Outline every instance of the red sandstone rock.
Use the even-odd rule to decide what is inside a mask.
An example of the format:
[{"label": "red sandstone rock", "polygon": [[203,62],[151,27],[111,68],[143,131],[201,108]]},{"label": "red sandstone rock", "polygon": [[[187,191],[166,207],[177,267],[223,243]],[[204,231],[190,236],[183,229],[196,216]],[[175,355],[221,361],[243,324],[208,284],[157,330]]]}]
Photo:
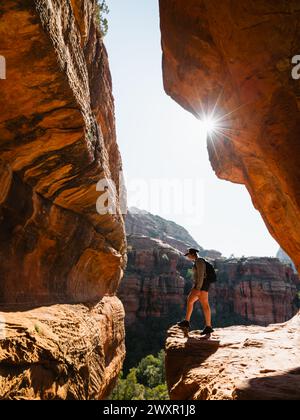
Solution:
[{"label": "red sandstone rock", "polygon": [[0,295],[3,302],[18,302],[31,301],[42,302],[70,300],[79,301],[103,297],[107,293],[114,293],[120,280],[125,261],[125,245],[123,220],[117,207],[118,215],[99,216],[96,211],[96,202],[101,193],[96,191],[96,183],[103,178],[116,178],[121,165],[116,143],[111,82],[105,49],[93,21],[93,1],[37,1],[31,4],[13,0],[1,5],[1,45],[8,64],[6,80],[1,82],[0,153],[2,177],[7,180],[1,188],[0,267],[2,276]]},{"label": "red sandstone rock", "polygon": [[173,327],[169,330],[166,345],[166,373],[170,397],[174,400],[300,400],[300,372],[299,368],[300,352],[300,338],[299,334],[300,320],[299,314],[286,324],[271,325],[267,328],[257,327],[233,327],[220,330],[216,330],[214,340],[201,340],[199,331],[194,331],[189,334],[189,338],[185,338],[183,332],[177,327]]},{"label": "red sandstone rock", "polygon": [[192,247],[202,251],[203,249],[194,239],[185,228],[172,221],[167,220],[157,215],[154,215],[144,210],[142,210],[132,207],[126,216],[126,235],[143,235],[152,238],[156,238],[161,240],[165,243],[185,254],[187,248]]},{"label": "red sandstone rock", "polygon": [[222,315],[234,321],[234,317],[238,316],[246,322],[250,322],[260,325],[267,325],[271,323],[278,323],[287,321],[295,315],[297,311],[296,299],[297,297],[297,289],[295,281],[296,276],[291,266],[283,264],[276,258],[247,258],[239,260],[216,261],[216,265],[218,272],[218,282],[212,286],[210,294],[210,299],[213,311],[217,315],[220,323],[222,319]]},{"label": "red sandstone rock", "polygon": [[[103,396],[117,377],[124,357],[122,312],[120,303],[114,296],[122,276],[126,261],[126,244],[123,218],[120,211],[118,193],[114,198],[116,202],[116,215],[99,215],[96,211],[96,202],[101,193],[96,191],[96,184],[101,178],[113,179],[117,185],[121,161],[116,140],[111,81],[106,52],[94,20],[95,0],[39,0],[31,1],[11,0],[0,3],[0,53],[7,58],[7,80],[1,80],[0,117],[0,304],[19,309],[61,303],[61,307],[49,308],[50,320],[43,319],[49,311],[28,312],[7,314],[9,336],[5,341],[0,341],[0,395],[4,398],[46,398],[50,397],[99,398]],[[25,327],[32,318],[42,318],[47,327],[48,338],[41,343],[27,334]],[[86,341],[81,348],[63,347],[59,350],[56,343],[62,340],[69,340],[81,325],[87,334]],[[78,327],[70,321],[74,309],[64,303],[89,301],[100,302],[94,313],[79,308],[77,317]],[[59,388],[50,370],[45,380],[39,372],[45,373],[41,366],[45,364],[62,364],[65,384]],[[15,352],[16,367],[11,370],[16,377],[10,384],[6,350],[8,346]],[[57,337],[53,315],[54,311],[61,318],[62,328]],[[74,369],[82,370],[72,379]],[[27,392],[21,380],[29,384]],[[92,388],[87,387],[89,374]],[[89,335],[87,327],[89,323],[92,330]],[[15,327],[9,326],[13,318]],[[36,378],[30,376],[38,370]]]},{"label": "red sandstone rock", "polygon": [[293,66],[291,60],[294,55],[299,54],[300,36],[298,28],[300,13],[299,2],[294,0],[282,1],[257,0],[253,2],[233,2],[229,0],[160,0],[164,84],[166,92],[185,108],[199,117],[202,109],[211,111],[216,103],[221,115],[226,115],[226,136],[220,136],[208,144],[211,163],[219,178],[246,185],[255,206],[260,212],[270,232],[300,269],[300,148],[299,137],[300,123],[299,100],[299,81],[293,79],[291,75]]},{"label": "red sandstone rock", "polygon": [[134,324],[137,320],[149,317],[164,317],[168,315],[173,305],[184,308],[185,300],[184,290],[185,284],[185,280],[180,274],[179,267],[188,267],[190,266],[181,255],[179,251],[164,243],[160,240],[141,236],[137,236],[131,235],[128,239],[129,252],[128,253],[128,267],[119,289],[118,295],[124,305],[126,314],[125,320],[127,325]]},{"label": "red sandstone rock", "polygon": [[124,313],[123,306],[115,296],[114,298],[105,298],[98,305],[55,305],[47,307],[42,307],[27,312],[1,313],[1,317],[6,323],[6,329],[0,333],[0,399],[78,399],[82,400],[91,399],[101,399],[107,396],[110,392],[122,367],[125,352],[123,323]]}]

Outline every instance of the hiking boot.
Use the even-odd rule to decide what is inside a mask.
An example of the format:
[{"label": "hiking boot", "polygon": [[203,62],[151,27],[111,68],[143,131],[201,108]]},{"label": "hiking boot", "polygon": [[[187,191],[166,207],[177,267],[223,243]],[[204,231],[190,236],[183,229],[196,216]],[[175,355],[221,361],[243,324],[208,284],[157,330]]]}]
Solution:
[{"label": "hiking boot", "polygon": [[209,335],[213,333],[214,331],[212,327],[210,327],[206,326],[202,333],[200,334],[204,336],[205,335]]},{"label": "hiking boot", "polygon": [[183,320],[179,322],[178,321],[177,326],[179,326],[181,328],[185,328],[189,329],[190,328],[190,324],[189,321],[185,320]]}]

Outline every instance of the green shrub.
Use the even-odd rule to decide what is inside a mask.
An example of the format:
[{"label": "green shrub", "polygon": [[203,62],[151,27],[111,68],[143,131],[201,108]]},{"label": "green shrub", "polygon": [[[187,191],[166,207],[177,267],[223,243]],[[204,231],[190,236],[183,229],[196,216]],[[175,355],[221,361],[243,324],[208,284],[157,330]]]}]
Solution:
[{"label": "green shrub", "polygon": [[106,3],[106,0],[97,0],[96,11],[96,22],[100,30],[102,37],[103,37],[107,34],[108,30],[108,19],[104,16],[109,14],[109,9]]},{"label": "green shrub", "polygon": [[158,386],[152,389],[148,388],[145,393],[145,399],[148,400],[169,400],[169,398],[167,386],[166,384],[161,384],[163,385],[158,385]]},{"label": "green shrub", "polygon": [[148,355],[143,359],[141,361],[138,365],[136,373],[138,381],[145,386],[150,388],[154,388],[165,382],[164,354],[164,350],[161,350],[156,358],[152,355]]},{"label": "green shrub", "polygon": [[165,382],[164,352],[163,350],[159,352],[157,356],[149,355],[141,360],[137,368],[131,368],[125,379],[123,372],[120,375],[116,386],[109,398],[109,400],[169,400],[167,386]]}]

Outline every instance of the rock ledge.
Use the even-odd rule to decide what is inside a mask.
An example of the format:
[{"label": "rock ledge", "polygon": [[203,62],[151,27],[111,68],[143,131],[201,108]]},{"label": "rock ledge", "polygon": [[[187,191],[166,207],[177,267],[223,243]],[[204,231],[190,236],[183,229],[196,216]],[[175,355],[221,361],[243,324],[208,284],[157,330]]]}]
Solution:
[{"label": "rock ledge", "polygon": [[300,313],[292,319],[288,323],[270,325],[266,328],[254,326],[249,327],[239,326],[222,329],[217,329],[212,340],[202,340],[199,331],[192,331],[187,339],[181,330],[176,325],[169,329],[165,346],[166,352],[166,373],[169,392],[172,400],[300,400]]}]

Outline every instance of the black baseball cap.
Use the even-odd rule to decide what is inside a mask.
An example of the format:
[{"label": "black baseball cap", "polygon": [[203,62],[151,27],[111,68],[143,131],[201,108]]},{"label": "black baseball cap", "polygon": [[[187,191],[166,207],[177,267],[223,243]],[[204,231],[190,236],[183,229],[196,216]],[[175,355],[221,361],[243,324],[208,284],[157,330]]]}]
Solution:
[{"label": "black baseball cap", "polygon": [[200,251],[196,249],[192,248],[190,248],[186,254],[184,254],[185,256],[190,255],[198,255],[196,254],[200,252]]}]

